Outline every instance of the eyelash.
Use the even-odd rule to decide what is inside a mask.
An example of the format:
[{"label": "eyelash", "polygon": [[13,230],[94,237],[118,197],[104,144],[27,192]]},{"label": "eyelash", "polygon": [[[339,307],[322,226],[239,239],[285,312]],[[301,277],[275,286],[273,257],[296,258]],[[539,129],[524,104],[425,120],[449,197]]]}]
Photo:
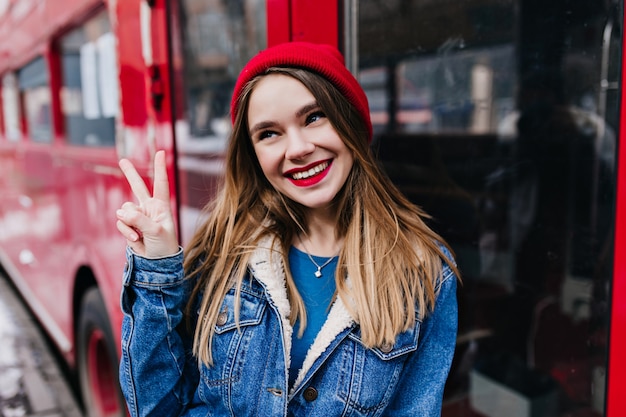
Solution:
[{"label": "eyelash", "polygon": [[316,110],[308,115],[306,118],[306,123],[307,125],[312,123],[318,120],[310,120],[314,117],[318,117],[318,119],[326,117],[325,113],[320,110]]},{"label": "eyelash", "polygon": [[259,141],[267,138],[271,136],[276,133],[274,131],[266,130],[268,131],[263,131],[258,134],[258,139]]},{"label": "eyelash", "polygon": [[[312,112],[307,116],[305,120],[305,124],[308,125],[317,121],[322,118],[325,118],[326,116],[324,112],[320,110],[317,110]],[[270,130],[260,131],[256,139],[260,141],[270,137],[277,132]],[[314,121],[313,118],[318,118]]]}]

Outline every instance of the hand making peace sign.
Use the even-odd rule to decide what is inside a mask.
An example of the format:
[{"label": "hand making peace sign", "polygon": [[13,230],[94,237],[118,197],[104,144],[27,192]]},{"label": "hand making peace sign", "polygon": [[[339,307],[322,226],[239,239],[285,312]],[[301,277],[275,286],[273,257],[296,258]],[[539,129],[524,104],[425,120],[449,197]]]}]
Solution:
[{"label": "hand making peace sign", "polygon": [[117,227],[120,233],[127,239],[127,243],[136,254],[149,258],[157,258],[175,254],[179,249],[174,222],[170,206],[169,184],[167,175],[164,151],[158,151],[154,158],[154,179],[153,192],[151,193],[131,162],[126,159],[119,160],[119,164],[139,204],[128,202],[124,203],[121,208],[116,211],[117,221]]}]

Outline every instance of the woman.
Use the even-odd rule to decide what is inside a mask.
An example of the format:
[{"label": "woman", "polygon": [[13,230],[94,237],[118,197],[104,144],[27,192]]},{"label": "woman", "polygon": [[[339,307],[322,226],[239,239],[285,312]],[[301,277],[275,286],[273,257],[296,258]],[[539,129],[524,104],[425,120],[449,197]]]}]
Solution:
[{"label": "woman", "polygon": [[131,415],[204,416],[439,416],[443,391],[454,350],[457,326],[456,269],[444,241],[424,224],[424,213],[407,201],[382,173],[369,150],[372,129],[366,96],[337,50],[329,46],[298,42],[282,44],[261,52],[244,67],[236,83],[231,106],[233,129],[227,154],[224,184],[184,254],[178,246],[170,206],[163,152],[157,152],[152,196],[129,161],[119,162],[140,204],[126,202],[117,213],[118,228],[128,242],[122,306],[124,313],[120,381]]}]

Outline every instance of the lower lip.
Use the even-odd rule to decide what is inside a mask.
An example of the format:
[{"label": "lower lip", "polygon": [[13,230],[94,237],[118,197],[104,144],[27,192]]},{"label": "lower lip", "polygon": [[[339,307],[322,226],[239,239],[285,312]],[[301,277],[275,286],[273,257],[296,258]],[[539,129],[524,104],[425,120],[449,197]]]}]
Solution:
[{"label": "lower lip", "polygon": [[313,176],[303,179],[294,179],[288,175],[287,179],[295,185],[299,187],[309,187],[317,184],[325,178],[329,171],[332,164],[328,163],[330,164],[322,171]]}]

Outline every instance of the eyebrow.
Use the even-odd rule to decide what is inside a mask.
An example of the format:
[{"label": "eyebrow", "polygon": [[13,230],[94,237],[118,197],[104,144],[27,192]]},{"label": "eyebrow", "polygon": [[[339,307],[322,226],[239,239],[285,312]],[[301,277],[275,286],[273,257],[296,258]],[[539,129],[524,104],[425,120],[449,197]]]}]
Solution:
[{"label": "eyebrow", "polygon": [[276,124],[274,123],[276,122],[269,121],[266,121],[258,123],[257,124],[250,128],[250,132],[249,133],[252,137],[255,132],[269,128]]},{"label": "eyebrow", "polygon": [[315,101],[301,107],[296,113],[296,117],[301,117],[305,115],[311,111],[320,108],[319,104]]},{"label": "eyebrow", "polygon": [[[299,118],[305,115],[313,110],[320,108],[319,104],[315,101],[307,104],[301,107],[295,114],[297,118]],[[277,123],[274,121],[263,121],[256,124],[250,128],[250,134],[251,136],[257,131],[273,127]]]}]

